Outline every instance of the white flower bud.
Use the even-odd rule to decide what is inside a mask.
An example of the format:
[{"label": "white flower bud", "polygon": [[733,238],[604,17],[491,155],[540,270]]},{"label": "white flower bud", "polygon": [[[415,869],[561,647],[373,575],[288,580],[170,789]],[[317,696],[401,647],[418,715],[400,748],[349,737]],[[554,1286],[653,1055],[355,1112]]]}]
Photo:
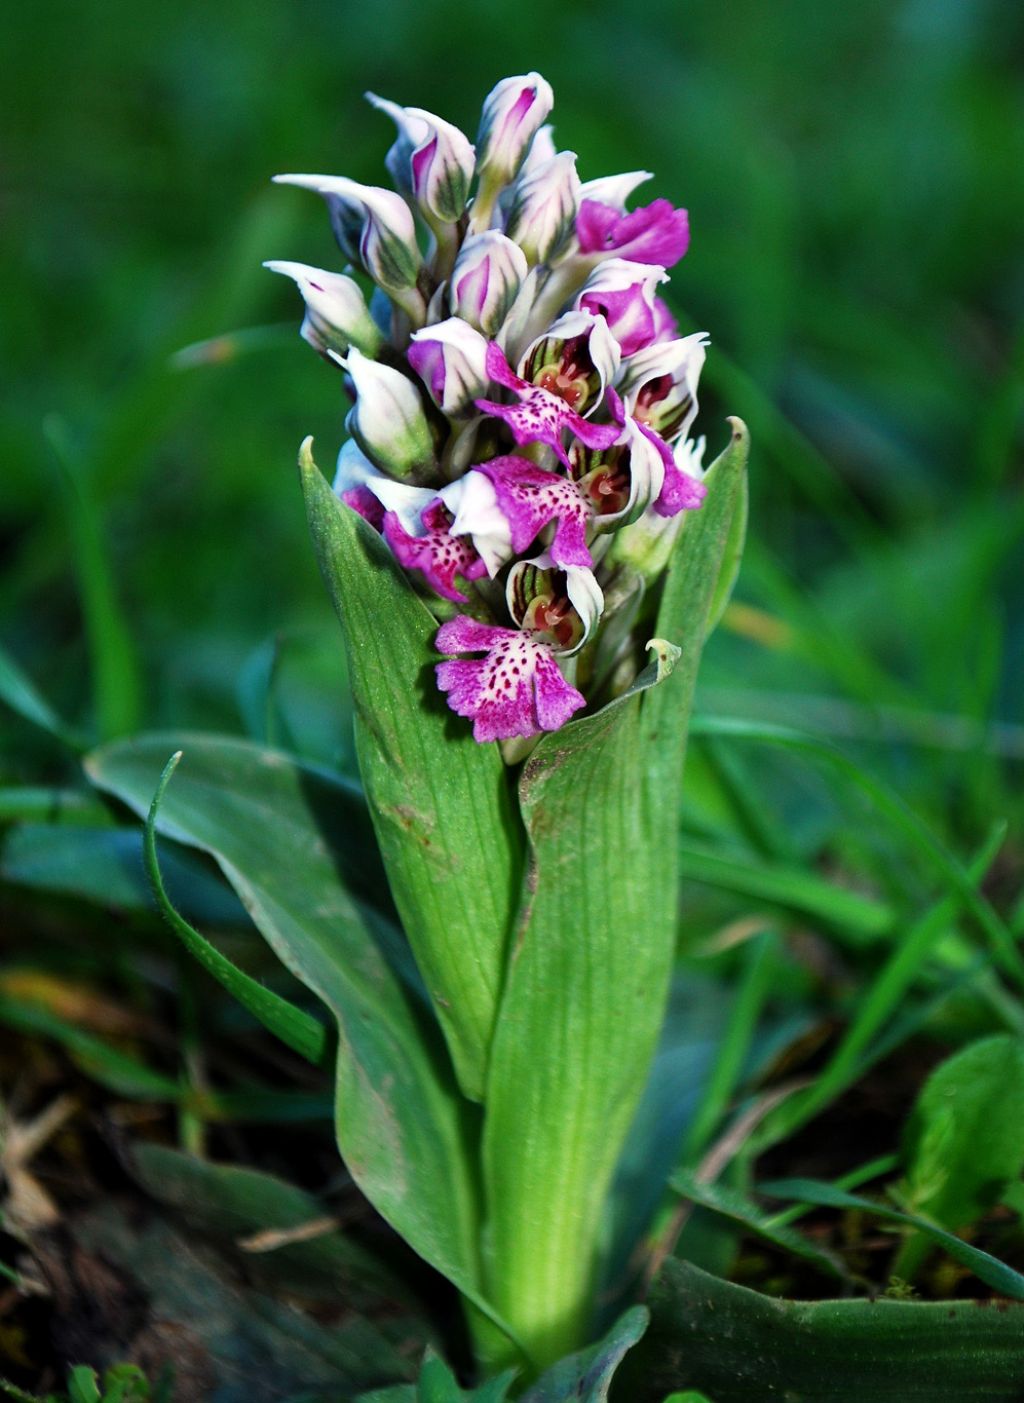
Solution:
[{"label": "white flower bud", "polygon": [[487,339],[458,316],[445,321],[431,325],[413,334],[408,354],[409,362],[423,381],[437,406],[447,415],[459,415],[474,411],[474,401],[485,393],[490,380],[486,369]]},{"label": "white flower bud", "polygon": [[345,353],[351,345],[372,358],[377,355],[384,338],[370,313],[361,290],[351,277],[295,262],[277,260],[265,262],[263,266],[269,270],[293,278],[306,303],[306,314],[301,327],[301,335],[322,355],[331,350]]},{"label": "white flower bud", "polygon": [[533,72],[524,76],[510,77],[499,82],[485,100],[477,144],[477,171],[493,187],[506,183],[514,177],[522,164],[536,133],[546,120],[553,105],[553,95],[550,85],[538,74]]},{"label": "white flower bud", "polygon": [[414,199],[428,218],[443,223],[455,223],[465,210],[475,165],[474,149],[465,134],[455,126],[422,109],[402,106],[368,93],[367,97],[373,106],[389,115],[396,124],[399,134],[386,159],[387,168],[401,191]]},{"label": "white flower bud", "polygon": [[398,370],[371,360],[353,348],[346,359],[338,358],[350,375],[357,395],[356,403],[347,418],[346,427],[369,458],[380,467],[399,476],[408,476],[431,466],[434,460],[433,441],[420,396],[412,381]]},{"label": "white flower bud", "polygon": [[466,237],[456,260],[450,281],[450,299],[453,312],[492,338],[502,325],[528,272],[527,259],[521,248],[498,230],[489,230]]},{"label": "white flower bud", "polygon": [[[422,261],[412,214],[404,200],[395,192],[378,187],[363,185],[347,178],[316,175],[284,175],[275,177],[275,181],[314,190],[327,200],[335,233],[344,252],[358,259],[371,277],[388,292],[400,292],[415,286]],[[359,234],[354,238],[357,222]]]},{"label": "white flower bud", "polygon": [[563,152],[537,166],[518,180],[512,194],[505,234],[517,243],[532,264],[547,262],[565,241],[573,227],[578,207],[579,179],[575,169],[576,153]]}]

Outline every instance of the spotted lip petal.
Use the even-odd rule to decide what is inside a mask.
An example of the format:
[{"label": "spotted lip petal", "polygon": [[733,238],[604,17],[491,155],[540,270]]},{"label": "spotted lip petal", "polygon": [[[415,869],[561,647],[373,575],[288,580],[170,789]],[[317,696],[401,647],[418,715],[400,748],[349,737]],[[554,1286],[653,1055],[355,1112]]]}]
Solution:
[{"label": "spotted lip petal", "polygon": [[484,475],[493,485],[498,506],[509,524],[512,550],[517,553],[526,550],[549,523],[558,522],[548,550],[555,565],[592,568],[593,560],[586,543],[586,527],[591,514],[587,503],[572,481],[542,468],[516,455],[505,455],[475,467],[473,471]]},{"label": "spotted lip petal", "polygon": [[523,631],[491,626],[463,615],[441,626],[436,637],[436,648],[443,654],[484,653],[485,657],[442,662],[435,666],[439,689],[447,694],[449,707],[459,715],[473,720],[473,737],[479,743],[523,737],[560,729],[578,709],[586,705],[586,698],[563,678],[551,647]]},{"label": "spotted lip petal", "polygon": [[584,198],[581,202],[576,223],[576,232],[581,252],[594,255],[612,255],[639,262],[671,267],[683,257],[689,245],[689,227],[687,210],[674,208],[668,200],[658,199],[629,213],[599,200]]},{"label": "spotted lip petal", "polygon": [[467,538],[451,534],[451,515],[440,497],[435,497],[421,513],[422,524],[426,529],[423,535],[415,535],[406,531],[397,512],[387,512],[383,518],[383,534],[396,557],[405,568],[421,571],[429,585],[441,596],[458,603],[468,603],[467,597],[454,586],[456,574],[469,581],[479,578],[486,573],[486,565]]},{"label": "spotted lip petal", "polygon": [[620,432],[618,426],[593,424],[572,410],[562,398],[540,387],[532,385],[513,372],[500,348],[493,341],[488,347],[487,370],[491,379],[500,385],[515,392],[519,400],[517,404],[509,405],[479,398],[475,405],[485,413],[503,419],[508,426],[517,445],[539,442],[551,447],[566,467],[570,467],[570,461],[562,441],[562,430],[567,430],[590,448],[605,448],[611,446]]}]

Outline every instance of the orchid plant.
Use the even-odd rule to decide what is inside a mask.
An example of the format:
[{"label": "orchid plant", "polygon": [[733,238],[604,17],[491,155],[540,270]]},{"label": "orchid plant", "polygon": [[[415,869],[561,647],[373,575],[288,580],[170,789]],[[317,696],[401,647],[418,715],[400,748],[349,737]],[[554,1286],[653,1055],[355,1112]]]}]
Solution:
[{"label": "orchid plant", "polygon": [[[481,1369],[517,1368],[524,1379],[590,1340],[599,1322],[597,1291],[624,1244],[612,1243],[605,1206],[663,1022],[678,933],[676,833],[688,720],[701,648],[729,598],[745,529],[746,429],[734,418],[725,452],[705,470],[703,439],[692,438],[706,335],[682,335],[659,291],[689,244],[688,214],[664,199],[627,209],[646,171],[580,181],[574,154],[554,147],[549,84],[536,73],[502,80],[485,100],[477,144],[433,113],[370,97],[398,130],[386,159],[394,190],[327,175],[279,175],[278,181],[320,194],[347,266],[340,272],[279,260],[266,266],[293,279],[306,302],[302,331],[352,401],[332,488],[316,468],[308,439],[299,462],[313,541],[342,625],[354,706],[361,790],[268,763],[258,773],[258,833],[231,798],[233,820],[213,843],[204,807],[235,761],[190,751],[159,812],[163,831],[213,850],[274,949],[337,1017],[337,1141],[350,1173],[383,1217],[462,1293]],[[298,814],[331,812],[336,841],[349,844],[366,804],[394,905],[366,891],[367,855],[340,877],[326,837],[310,842]],[[145,765],[126,751],[95,763],[98,781],[141,807]],[[313,1056],[318,1038],[250,984],[234,988],[262,1019]],[[306,873],[298,912],[289,863]]]}]

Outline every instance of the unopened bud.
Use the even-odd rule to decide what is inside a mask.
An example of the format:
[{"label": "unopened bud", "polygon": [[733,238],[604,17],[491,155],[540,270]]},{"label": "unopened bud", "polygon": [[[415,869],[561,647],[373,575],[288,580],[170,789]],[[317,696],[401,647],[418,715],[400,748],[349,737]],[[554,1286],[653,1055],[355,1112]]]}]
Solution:
[{"label": "unopened bud", "polygon": [[460,318],[454,317],[414,333],[408,353],[409,362],[425,384],[435,403],[445,414],[454,416],[476,412],[474,403],[486,390],[489,380],[486,368],[487,340],[482,334]]},{"label": "unopened bud", "polygon": [[520,246],[498,231],[490,230],[468,236],[464,242],[455,263],[450,282],[451,307],[454,313],[489,336],[494,336],[503,324],[528,273],[527,259]]},{"label": "unopened bud", "polygon": [[576,153],[564,152],[541,164],[518,180],[513,192],[506,230],[507,235],[517,243],[532,263],[546,263],[559,249],[573,228],[578,205],[579,180],[575,169]]},{"label": "unopened bud", "polygon": [[525,158],[536,133],[546,120],[553,105],[553,94],[549,84],[538,74],[534,72],[524,76],[510,77],[499,82],[485,100],[477,144],[477,171],[492,187],[506,183],[516,175]]},{"label": "unopened bud", "polygon": [[386,159],[387,168],[401,191],[409,195],[430,219],[443,223],[455,223],[465,210],[475,165],[474,147],[460,129],[423,109],[402,106],[370,94],[366,94],[373,106],[389,115],[396,124],[399,134]]},{"label": "unopened bud", "polygon": [[269,261],[263,264],[269,270],[293,278],[306,303],[306,314],[301,327],[301,335],[322,355],[331,349],[344,354],[352,345],[369,357],[376,357],[384,338],[370,313],[361,289],[350,277],[291,261]]},{"label": "unopened bud", "polygon": [[431,433],[420,396],[412,381],[398,370],[371,360],[353,348],[343,363],[351,378],[356,392],[356,402],[347,419],[346,426],[361,448],[377,466],[402,477],[424,471],[433,464],[434,454]]}]

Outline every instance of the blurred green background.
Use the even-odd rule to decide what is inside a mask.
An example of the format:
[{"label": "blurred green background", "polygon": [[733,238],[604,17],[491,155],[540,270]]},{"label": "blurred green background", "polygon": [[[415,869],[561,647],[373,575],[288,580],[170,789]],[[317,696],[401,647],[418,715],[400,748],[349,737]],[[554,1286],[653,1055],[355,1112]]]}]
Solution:
[{"label": "blurred green background", "polygon": [[[311,431],[328,466],[343,436],[340,381],[298,341],[299,301],[291,284],[260,269],[273,256],[339,267],[320,200],[268,184],[275,171],[327,171],[378,183],[391,125],[362,101],[365,88],[440,113],[474,133],[481,100],[498,77],[536,67],[554,84],[558,144],[578,151],[582,177],[644,166],[656,173],[643,198],[665,195],[690,208],[693,248],[673,276],[670,298],[685,323],[712,333],[699,426],[717,452],[727,412],[743,415],[754,430],[752,537],[734,611],[710,648],[699,701],[704,711],[785,721],[858,748],[956,845],[973,846],[993,818],[1019,813],[1024,639],[1021,468],[1024,281],[1024,9],[1001,0],[860,0],[852,6],[734,0],[648,4],[328,3],[324,0],[132,0],[83,5],[37,0],[5,18],[0,243],[3,366],[0,642],[71,722],[107,733],[144,724],[262,729],[322,758],[349,757],[339,640],[309,549],[293,465],[299,439]],[[31,728],[6,713],[0,720],[0,779],[56,778],[63,762]],[[772,786],[774,760],[759,767],[758,823],[796,835],[816,822],[813,786]],[[191,367],[171,359],[186,344],[248,328],[268,328]],[[270,670],[278,672],[278,703],[260,711]]]}]

